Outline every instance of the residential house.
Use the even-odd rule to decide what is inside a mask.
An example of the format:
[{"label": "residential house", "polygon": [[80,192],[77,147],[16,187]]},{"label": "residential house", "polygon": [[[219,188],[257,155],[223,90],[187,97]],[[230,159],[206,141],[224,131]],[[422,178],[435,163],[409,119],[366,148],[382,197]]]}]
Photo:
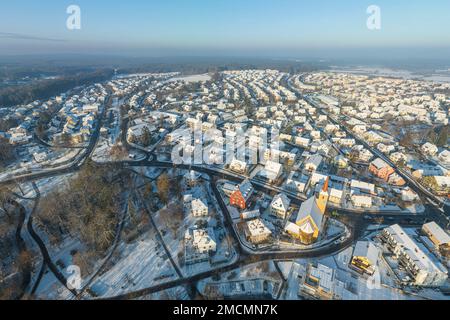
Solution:
[{"label": "residential house", "polygon": [[239,185],[238,185],[234,192],[230,195],[230,205],[240,208],[241,210],[245,210],[247,207],[248,202],[250,198],[253,194],[254,193],[254,189],[252,185],[248,179]]},{"label": "residential house", "polygon": [[250,221],[246,222],[245,234],[248,241],[254,244],[261,244],[268,241],[269,240],[272,233],[264,224],[261,219],[255,219]]},{"label": "residential house", "polygon": [[350,266],[355,269],[359,272],[368,274],[369,275],[373,275],[376,270],[378,260],[380,255],[380,251],[372,242],[368,241],[358,241],[354,249],[352,259],[350,263]]},{"label": "residential house", "polygon": [[281,193],[274,197],[272,202],[270,206],[270,210],[271,214],[275,216],[280,218],[285,219],[288,211],[289,210],[290,200],[285,194]]}]

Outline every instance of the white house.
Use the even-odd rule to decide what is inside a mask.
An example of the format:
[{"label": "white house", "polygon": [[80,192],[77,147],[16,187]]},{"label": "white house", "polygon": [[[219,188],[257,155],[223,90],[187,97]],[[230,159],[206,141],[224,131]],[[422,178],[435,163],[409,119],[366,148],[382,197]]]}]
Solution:
[{"label": "white house", "polygon": [[285,194],[281,193],[274,197],[272,202],[270,206],[270,210],[272,215],[285,219],[287,213],[289,208],[290,202],[290,200]]},{"label": "white house", "polygon": [[321,155],[315,154],[308,158],[306,162],[305,163],[305,170],[311,171],[314,172],[318,169],[321,164],[323,160],[323,158]]},{"label": "white house", "polygon": [[204,217],[208,216],[208,206],[200,199],[193,199],[191,203],[191,214],[195,217]]},{"label": "white house", "polygon": [[230,164],[230,170],[234,171],[235,172],[240,173],[242,174],[247,172],[247,163],[244,161],[242,161],[235,159],[234,158]]},{"label": "white house", "polygon": [[355,207],[364,208],[368,208],[372,207],[372,197],[355,193],[353,195],[352,193],[351,200],[352,202]]},{"label": "white house", "polygon": [[270,182],[274,182],[275,181],[281,176],[282,172],[282,164],[271,161],[267,161],[265,167],[257,174]]},{"label": "white house", "polygon": [[421,150],[424,154],[432,156],[436,155],[438,153],[438,149],[435,145],[428,142],[423,145],[422,144]]},{"label": "white house", "polygon": [[450,152],[449,150],[445,150],[443,151],[439,154],[439,158],[442,162],[446,163],[450,163]]},{"label": "white house", "polygon": [[198,253],[202,254],[211,252],[215,252],[217,247],[216,242],[213,236],[213,231],[205,229],[196,229],[192,230],[188,230],[185,236],[185,241],[191,242],[193,247],[195,248]]}]

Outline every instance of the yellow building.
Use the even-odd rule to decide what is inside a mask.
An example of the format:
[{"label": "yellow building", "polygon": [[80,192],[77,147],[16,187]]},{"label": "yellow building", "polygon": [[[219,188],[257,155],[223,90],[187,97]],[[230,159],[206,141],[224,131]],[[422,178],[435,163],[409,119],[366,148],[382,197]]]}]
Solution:
[{"label": "yellow building", "polygon": [[361,241],[356,244],[351,262],[351,267],[362,273],[366,273],[370,275],[374,275],[379,255],[379,251],[377,247],[372,243],[368,241]]},{"label": "yellow building", "polygon": [[314,243],[318,239],[321,232],[323,231],[325,223],[325,219],[324,215],[326,210],[329,195],[328,194],[329,179],[327,179],[324,186],[319,195],[318,199],[312,197],[303,203],[302,204],[299,210],[296,221],[297,229],[291,228],[287,231],[290,235],[299,239],[304,244],[308,245]]}]

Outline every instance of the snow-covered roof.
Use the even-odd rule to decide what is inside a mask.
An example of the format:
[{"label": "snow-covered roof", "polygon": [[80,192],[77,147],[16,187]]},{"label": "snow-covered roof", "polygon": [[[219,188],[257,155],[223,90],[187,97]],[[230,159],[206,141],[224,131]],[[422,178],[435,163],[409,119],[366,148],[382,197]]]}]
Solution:
[{"label": "snow-covered roof", "polygon": [[439,243],[439,245],[446,244],[450,245],[450,237],[435,221],[428,223],[423,226],[423,230],[424,230],[435,238]]},{"label": "snow-covered roof", "polygon": [[277,195],[273,198],[271,205],[271,206],[276,209],[280,209],[285,211],[289,208],[290,202],[289,198],[285,195],[285,194],[281,193]]},{"label": "snow-covered roof", "polygon": [[247,222],[247,227],[249,231],[251,236],[268,235],[272,234],[271,233],[271,232],[264,224],[261,219],[256,219]]},{"label": "snow-covered roof", "polygon": [[358,241],[356,245],[353,254],[354,257],[364,257],[368,259],[372,265],[376,265],[379,255],[379,250],[372,242],[368,241]]},{"label": "snow-covered roof", "polygon": [[320,228],[322,224],[323,216],[323,215],[318,206],[315,197],[310,197],[307,201],[303,202],[298,212],[296,220],[298,222],[304,219],[309,216],[310,216],[318,228]]}]

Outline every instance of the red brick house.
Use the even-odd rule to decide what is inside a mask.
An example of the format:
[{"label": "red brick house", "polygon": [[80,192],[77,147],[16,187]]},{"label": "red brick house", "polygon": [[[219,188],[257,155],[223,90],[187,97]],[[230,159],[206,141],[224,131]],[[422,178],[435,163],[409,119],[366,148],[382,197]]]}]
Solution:
[{"label": "red brick house", "polygon": [[369,171],[374,175],[379,178],[391,184],[399,186],[404,186],[405,182],[399,175],[395,173],[395,170],[384,161],[382,159],[378,158],[372,162],[369,167]]},{"label": "red brick house", "polygon": [[254,191],[253,187],[249,181],[250,180],[245,180],[243,183],[238,186],[237,187],[235,191],[230,195],[230,205],[237,207],[243,210],[247,209],[247,203]]}]

